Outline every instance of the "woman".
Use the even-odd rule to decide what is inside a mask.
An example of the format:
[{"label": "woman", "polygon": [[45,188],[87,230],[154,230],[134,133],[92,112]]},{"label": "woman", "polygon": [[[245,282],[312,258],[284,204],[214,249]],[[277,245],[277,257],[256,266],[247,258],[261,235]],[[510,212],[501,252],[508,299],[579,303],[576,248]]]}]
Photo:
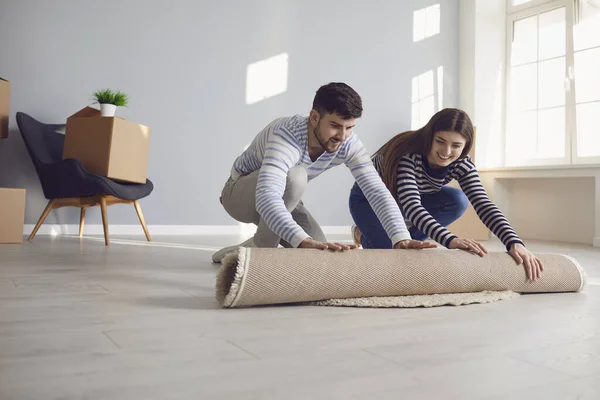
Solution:
[{"label": "woman", "polygon": [[[474,132],[470,118],[464,111],[456,109],[443,109],[434,115],[426,125],[418,130],[398,134],[379,149],[373,156],[374,165],[389,190],[396,195],[401,211],[405,217],[412,239],[421,241],[430,238],[450,249],[462,249],[483,256],[488,252],[481,244],[473,240],[458,237],[445,228],[461,216],[470,202],[481,220],[503,243],[509,253],[518,264],[524,263],[529,279],[534,280],[540,277],[543,266],[540,260],[527,250],[500,210],[489,198],[481,182],[475,166],[468,155],[472,149]],[[354,221],[353,234],[357,245],[362,244],[363,248],[392,248],[389,239],[359,187],[355,183],[350,196],[350,211]],[[446,186],[455,178],[462,189]]]}]

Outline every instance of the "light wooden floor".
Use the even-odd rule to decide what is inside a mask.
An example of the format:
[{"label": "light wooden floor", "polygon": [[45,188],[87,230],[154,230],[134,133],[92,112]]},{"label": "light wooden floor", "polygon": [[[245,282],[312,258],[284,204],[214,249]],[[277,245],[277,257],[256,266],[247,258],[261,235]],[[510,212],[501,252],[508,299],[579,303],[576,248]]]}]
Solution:
[{"label": "light wooden floor", "polygon": [[[25,399],[460,399],[600,399],[600,250],[591,247],[529,243],[531,249],[542,252],[562,252],[576,257],[587,271],[591,282],[581,294],[532,295],[490,304],[426,309],[360,309],[290,306],[220,310],[214,300],[215,266],[209,262],[212,251],[237,239],[230,237],[158,237],[149,245],[140,237],[121,239],[113,236],[110,248],[104,246],[102,237],[86,238],[81,242],[76,238],[38,236],[33,243],[0,246],[0,400]],[[496,241],[488,246],[489,250],[503,249]]]}]

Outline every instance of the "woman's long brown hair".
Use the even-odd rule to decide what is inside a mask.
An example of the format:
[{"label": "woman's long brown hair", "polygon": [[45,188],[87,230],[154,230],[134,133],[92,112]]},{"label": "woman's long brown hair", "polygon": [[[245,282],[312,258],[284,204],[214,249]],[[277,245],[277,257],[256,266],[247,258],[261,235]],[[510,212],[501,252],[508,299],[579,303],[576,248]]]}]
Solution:
[{"label": "woman's long brown hair", "polygon": [[459,159],[465,159],[470,152],[473,144],[474,132],[472,123],[468,115],[462,110],[451,108],[447,108],[440,111],[433,116],[425,126],[415,131],[409,131],[398,134],[391,139],[378,150],[375,155],[382,154],[382,177],[385,184],[390,191],[395,197],[397,193],[397,171],[400,160],[405,154],[417,153],[426,156],[429,154],[436,133],[442,131],[451,131],[459,133],[466,139],[466,143]]}]

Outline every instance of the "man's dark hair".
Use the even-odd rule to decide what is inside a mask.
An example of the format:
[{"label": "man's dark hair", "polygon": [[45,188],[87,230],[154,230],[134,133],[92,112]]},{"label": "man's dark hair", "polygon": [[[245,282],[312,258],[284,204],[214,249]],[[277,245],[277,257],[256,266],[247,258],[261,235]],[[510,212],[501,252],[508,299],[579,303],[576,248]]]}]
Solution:
[{"label": "man's dark hair", "polygon": [[345,83],[333,82],[320,87],[317,91],[313,101],[313,108],[321,114],[327,113],[339,115],[342,119],[360,118],[363,110],[361,98],[357,92]]}]

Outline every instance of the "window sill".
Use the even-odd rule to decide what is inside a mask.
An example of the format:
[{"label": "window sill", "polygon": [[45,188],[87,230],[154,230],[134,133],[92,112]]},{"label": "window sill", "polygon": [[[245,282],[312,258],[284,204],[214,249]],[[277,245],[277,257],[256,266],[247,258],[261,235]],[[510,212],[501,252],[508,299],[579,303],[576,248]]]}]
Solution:
[{"label": "window sill", "polygon": [[529,166],[507,166],[491,167],[477,168],[478,172],[488,172],[523,171],[545,171],[568,170],[572,170],[583,169],[587,170],[594,169],[600,169],[600,164],[596,163],[591,164],[575,164],[553,165]]}]

